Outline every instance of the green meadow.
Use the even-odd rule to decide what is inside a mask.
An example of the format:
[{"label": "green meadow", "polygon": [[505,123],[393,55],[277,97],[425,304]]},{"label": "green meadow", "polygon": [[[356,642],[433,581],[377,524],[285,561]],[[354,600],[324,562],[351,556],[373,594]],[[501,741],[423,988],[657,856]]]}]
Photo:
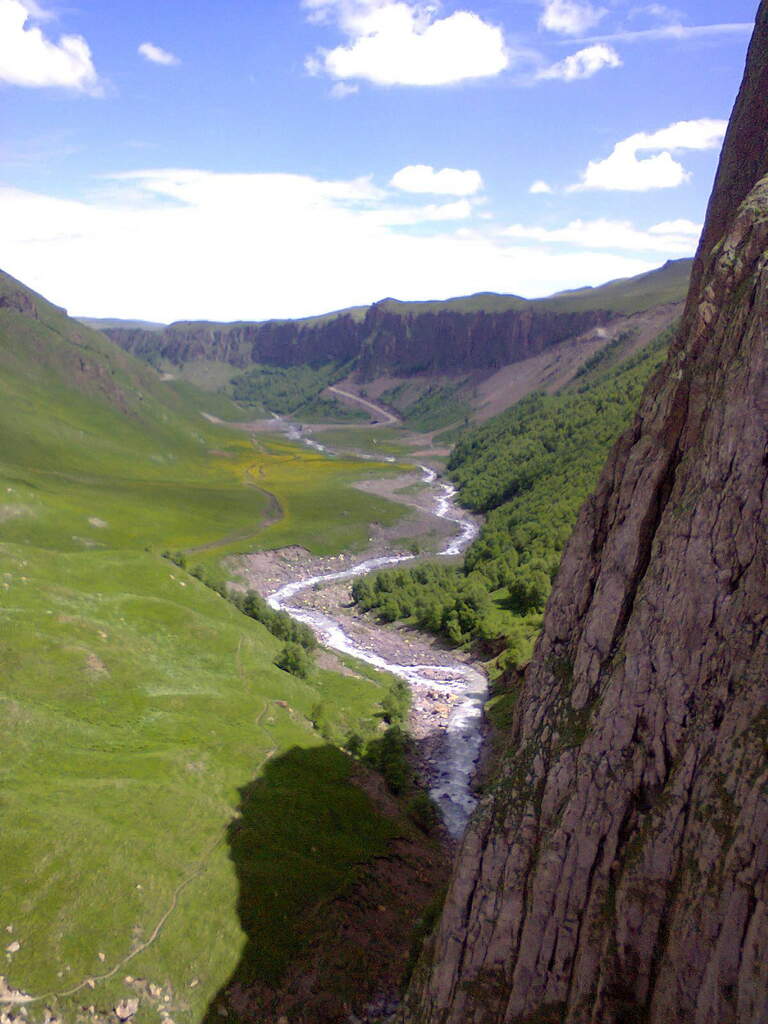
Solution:
[{"label": "green meadow", "polygon": [[365,544],[372,522],[395,523],[403,508],[352,488],[354,481],[399,469],[393,465],[328,458],[273,436],[257,438],[209,423],[201,412],[241,420],[242,410],[183,382],[164,381],[100,336],[1,275],[0,358],[0,701],[5,729],[0,784],[0,926],[11,948],[0,971],[9,985],[31,996],[30,1019],[43,1020],[47,1006],[69,1022],[86,1006],[108,1013],[120,998],[141,997],[137,1021],[157,1021],[161,1006],[179,1024],[201,1020],[215,995],[236,970],[271,985],[310,938],[301,931],[306,909],[345,892],[371,858],[385,854],[392,838],[412,828],[403,820],[384,819],[350,779],[355,763],[341,748],[352,737],[370,743],[381,734],[393,700],[393,678],[354,666],[338,671],[315,668],[306,679],[284,672],[273,663],[283,645],[260,624],[158,553],[165,549],[195,551],[194,562],[217,563],[227,554],[296,543],[323,554]]},{"label": "green meadow", "polygon": [[[327,742],[326,735],[376,737],[392,681],[369,671],[351,676],[320,669],[307,681],[285,673],[272,664],[281,643],[193,577],[153,554],[126,552],[59,552],[3,543],[0,548],[4,742],[0,860],[3,866],[0,924],[22,945],[4,967],[9,983],[69,1017],[82,1005],[110,1006],[134,992],[124,977],[143,978],[170,994],[175,1019],[196,1020],[237,965],[245,941],[237,864],[227,832],[240,813],[240,789],[259,783],[258,862],[247,869],[260,877],[244,913],[260,921],[259,955],[249,964],[256,977],[274,983],[295,949],[305,908],[349,885],[360,863],[383,852],[398,828],[378,816],[366,797],[347,783],[351,760]],[[324,736],[312,724],[321,708]],[[318,776],[316,760],[333,767]]]}]

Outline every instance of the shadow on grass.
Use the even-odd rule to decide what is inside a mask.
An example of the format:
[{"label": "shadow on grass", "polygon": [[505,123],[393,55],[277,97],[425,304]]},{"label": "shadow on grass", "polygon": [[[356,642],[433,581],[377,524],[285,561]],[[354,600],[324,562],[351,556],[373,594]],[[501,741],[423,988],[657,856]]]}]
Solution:
[{"label": "shadow on grass", "polygon": [[[419,915],[444,880],[444,857],[437,843],[397,820],[398,809],[381,780],[334,746],[295,748],[267,763],[261,776],[241,788],[238,814],[227,828],[227,839],[239,886],[237,910],[246,941],[237,967],[210,1004],[202,1024],[221,1024],[225,1021],[271,1024],[284,1014],[292,1024],[325,1024],[346,1020],[350,1010],[382,990],[396,994],[405,967],[403,954]],[[375,801],[355,783],[362,773],[375,792]]]}]

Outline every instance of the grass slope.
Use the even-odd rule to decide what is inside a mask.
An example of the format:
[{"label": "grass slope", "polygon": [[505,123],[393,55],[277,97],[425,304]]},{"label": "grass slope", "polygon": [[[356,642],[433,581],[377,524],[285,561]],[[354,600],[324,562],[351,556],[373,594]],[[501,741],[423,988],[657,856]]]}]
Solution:
[{"label": "grass slope", "polygon": [[[367,670],[347,675],[316,668],[306,680],[284,672],[273,663],[283,643],[200,582],[154,553],[161,548],[199,549],[194,561],[215,562],[231,551],[298,542],[325,554],[366,540],[371,520],[394,522],[402,509],[347,486],[355,480],[393,467],[323,457],[272,437],[257,443],[202,419],[212,400],[184,382],[162,382],[155,373],[7,276],[0,275],[0,656],[0,703],[6,727],[0,782],[0,926],[19,948],[7,954],[2,972],[10,985],[31,995],[30,1018],[42,1021],[47,1006],[72,1021],[84,1006],[107,1014],[120,998],[140,996],[138,1022],[157,1021],[161,1005],[180,1024],[200,1020],[214,995],[237,967],[247,924],[259,924],[259,952],[248,961],[253,976],[271,984],[307,937],[300,928],[305,906],[337,895],[408,825],[383,819],[367,797],[348,782],[354,762],[334,746],[352,735],[375,742],[392,699],[393,679]],[[260,794],[255,841],[261,854],[243,907],[233,828],[246,791]],[[241,419],[242,412],[222,398],[216,412]]]},{"label": "grass slope", "polygon": [[[311,722],[321,704],[327,729],[375,735],[377,716],[389,691],[386,677],[344,677],[322,670],[308,682],[283,672],[271,663],[281,643],[196,580],[154,555],[129,552],[52,553],[15,544],[1,547],[3,706],[6,734],[2,775],[3,809],[0,856],[3,866],[2,923],[22,945],[4,969],[11,983],[70,1016],[81,1003],[109,1007],[132,992],[124,976],[143,977],[171,993],[175,1019],[199,1020],[213,994],[235,967],[242,944],[237,887],[226,837],[243,786],[260,777],[269,760],[296,748],[321,751],[328,747]],[[293,951],[303,908],[348,884],[360,862],[383,852],[396,827],[382,821],[364,795],[348,788],[349,759],[336,753],[333,773],[319,780],[312,769],[282,782],[282,800],[262,806],[259,870],[263,898],[248,911],[261,919],[260,953],[252,968],[267,982],[275,981]],[[119,964],[115,975],[65,996],[91,977],[106,975]],[[324,848],[321,856],[312,854],[310,840]]]}]

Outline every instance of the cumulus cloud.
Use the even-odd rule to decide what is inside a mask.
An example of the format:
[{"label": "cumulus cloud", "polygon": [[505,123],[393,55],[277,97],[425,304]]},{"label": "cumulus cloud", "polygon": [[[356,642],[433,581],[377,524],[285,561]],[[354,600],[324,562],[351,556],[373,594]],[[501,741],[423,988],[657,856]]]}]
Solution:
[{"label": "cumulus cloud", "polygon": [[461,10],[442,18],[438,17],[438,6],[417,0],[304,0],[304,6],[310,13],[310,21],[334,20],[348,39],[348,44],[321,50],[307,59],[306,68],[312,74],[326,73],[337,80],[364,79],[379,85],[438,86],[498,75],[510,62],[501,28],[485,21],[475,13]]},{"label": "cumulus cloud", "polygon": [[391,186],[400,190],[411,193],[462,196],[476,195],[483,187],[483,178],[477,170],[461,170],[446,168],[436,171],[431,165],[407,165],[394,174],[390,182]]},{"label": "cumulus cloud", "polygon": [[148,61],[152,63],[164,66],[169,66],[178,65],[181,61],[175,55],[157,46],[150,42],[144,42],[138,46],[138,53]]},{"label": "cumulus cloud", "polygon": [[567,35],[580,35],[597,25],[608,12],[606,8],[596,8],[590,3],[573,0],[545,0],[544,9],[540,18],[540,25],[547,30]]},{"label": "cumulus cloud", "polygon": [[617,68],[623,65],[617,52],[611,47],[605,44],[595,44],[566,57],[555,64],[538,72],[537,77],[541,79],[555,79],[568,82],[583,79],[590,78],[604,68]]},{"label": "cumulus cloud", "polygon": [[222,174],[201,170],[162,169],[120,175],[109,180],[101,197],[91,194],[87,200],[68,200],[18,189],[0,188],[0,267],[80,315],[135,317],[160,321],[188,318],[232,320],[306,316],[394,295],[404,299],[440,297],[490,290],[533,296],[651,270],[659,261],[631,252],[605,252],[596,248],[556,247],[531,239],[500,236],[492,227],[472,228],[470,200],[411,206],[366,177],[349,180],[323,180],[292,174]]},{"label": "cumulus cloud", "polygon": [[97,95],[101,93],[99,78],[92,61],[91,51],[85,39],[77,35],[62,35],[57,44],[47,38],[40,28],[29,23],[32,19],[39,20],[46,15],[35,3],[23,3],[19,0],[0,0],[0,82],[27,87],[57,87]]},{"label": "cumulus cloud", "polygon": [[553,190],[551,186],[546,182],[542,180],[538,180],[533,182],[529,189],[529,193],[534,195],[541,194],[552,194]]},{"label": "cumulus cloud", "polygon": [[529,239],[544,243],[555,243],[592,249],[623,250],[681,256],[692,255],[702,226],[688,221],[665,222],[655,225],[644,231],[636,228],[631,222],[600,219],[588,221],[577,219],[562,228],[554,229],[513,225],[505,230],[505,235],[518,239]]},{"label": "cumulus cloud", "polygon": [[[721,144],[727,127],[726,120],[706,119],[678,122],[654,133],[637,133],[616,144],[611,154],[602,161],[590,161],[580,183],[570,186],[569,191],[597,190],[638,191],[677,187],[690,180],[690,175],[681,163],[673,157],[672,152],[715,149]],[[641,153],[653,153],[653,156],[641,157]]]}]

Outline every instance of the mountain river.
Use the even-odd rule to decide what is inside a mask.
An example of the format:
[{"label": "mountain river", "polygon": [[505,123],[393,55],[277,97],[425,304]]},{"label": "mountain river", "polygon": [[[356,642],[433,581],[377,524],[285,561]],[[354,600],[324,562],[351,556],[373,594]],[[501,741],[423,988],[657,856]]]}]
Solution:
[{"label": "mountain river", "polygon": [[[322,645],[352,656],[406,680],[412,688],[425,683],[451,706],[443,739],[435,748],[434,781],[430,792],[441,811],[446,828],[455,838],[460,836],[476,803],[470,784],[481,747],[482,707],[487,695],[487,681],[480,671],[446,653],[440,655],[440,664],[398,664],[361,645],[350,637],[341,620],[318,610],[298,606],[293,602],[299,593],[317,585],[350,579],[381,568],[414,561],[413,555],[392,555],[370,558],[346,569],[286,583],[267,597],[272,608],[288,611],[294,618],[311,626]],[[436,472],[425,466],[419,466],[423,482],[433,488],[432,515],[456,525],[457,533],[437,555],[446,557],[459,555],[477,535],[478,526],[457,508],[454,500],[456,492],[451,485],[438,481]],[[319,448],[317,443],[294,432],[294,437]]]}]

